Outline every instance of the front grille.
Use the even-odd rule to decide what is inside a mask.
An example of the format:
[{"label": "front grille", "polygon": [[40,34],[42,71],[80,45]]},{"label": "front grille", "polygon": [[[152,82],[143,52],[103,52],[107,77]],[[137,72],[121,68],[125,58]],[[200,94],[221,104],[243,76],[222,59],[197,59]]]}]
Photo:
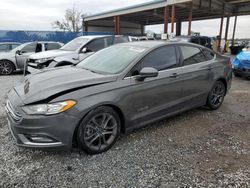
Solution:
[{"label": "front grille", "polygon": [[13,119],[13,120],[17,122],[21,120],[22,118],[21,114],[13,109],[12,105],[9,100],[7,100],[6,105],[6,109],[9,114]]}]

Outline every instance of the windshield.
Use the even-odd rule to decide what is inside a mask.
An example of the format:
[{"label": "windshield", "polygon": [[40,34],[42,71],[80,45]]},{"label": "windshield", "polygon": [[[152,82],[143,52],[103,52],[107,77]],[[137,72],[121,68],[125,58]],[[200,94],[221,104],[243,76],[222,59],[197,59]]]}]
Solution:
[{"label": "windshield", "polygon": [[131,62],[132,61],[142,53],[146,50],[145,49],[140,47],[122,46],[114,46],[107,48],[98,52],[91,56],[85,59],[76,66],[78,67],[89,70],[94,72],[108,74],[115,74],[120,72],[124,70]]},{"label": "windshield", "polygon": [[30,43],[31,42],[22,44],[15,48],[11,50],[11,52],[15,52],[19,50],[21,51],[23,48],[29,44],[32,44]]},{"label": "windshield", "polygon": [[78,49],[86,44],[89,40],[90,39],[84,38],[77,38],[64,45],[61,49],[63,50],[70,51],[74,51],[78,50]]}]

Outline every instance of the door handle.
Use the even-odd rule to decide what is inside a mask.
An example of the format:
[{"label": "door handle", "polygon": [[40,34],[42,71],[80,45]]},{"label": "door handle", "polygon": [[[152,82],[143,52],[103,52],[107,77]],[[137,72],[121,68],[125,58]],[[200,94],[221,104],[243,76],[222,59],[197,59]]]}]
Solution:
[{"label": "door handle", "polygon": [[170,78],[177,78],[179,75],[176,73],[172,73],[174,74],[170,75]]}]

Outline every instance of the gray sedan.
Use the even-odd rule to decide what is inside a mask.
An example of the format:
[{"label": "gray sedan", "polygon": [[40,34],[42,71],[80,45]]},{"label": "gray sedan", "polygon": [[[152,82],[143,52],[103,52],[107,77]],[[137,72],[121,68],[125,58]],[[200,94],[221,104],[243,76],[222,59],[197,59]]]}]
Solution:
[{"label": "gray sedan", "polygon": [[27,147],[40,148],[69,148],[76,146],[91,154],[101,153],[112,147],[120,133],[125,133],[148,124],[168,117],[190,109],[205,106],[213,110],[217,109],[222,105],[224,97],[231,86],[232,74],[230,59],[215,53],[206,48],[192,43],[156,42],[143,42],[119,44],[102,50],[80,62],[77,66],[71,66],[49,69],[39,73],[27,76],[24,81],[16,86],[9,92],[6,107],[10,130],[18,145]]}]

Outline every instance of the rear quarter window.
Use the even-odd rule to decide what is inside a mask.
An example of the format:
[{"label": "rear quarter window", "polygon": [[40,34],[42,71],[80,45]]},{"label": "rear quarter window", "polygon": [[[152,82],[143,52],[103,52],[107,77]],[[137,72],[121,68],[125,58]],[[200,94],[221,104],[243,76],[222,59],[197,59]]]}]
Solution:
[{"label": "rear quarter window", "polygon": [[203,50],[203,53],[207,61],[213,60],[215,55],[213,52],[207,50]]},{"label": "rear quarter window", "polygon": [[46,52],[48,50],[52,50],[59,49],[61,46],[57,43],[47,43],[46,42],[45,47]]},{"label": "rear quarter window", "polygon": [[180,46],[181,51],[183,59],[183,65],[185,66],[199,63],[207,61],[204,54],[202,53],[201,49],[197,47],[187,46]]}]

